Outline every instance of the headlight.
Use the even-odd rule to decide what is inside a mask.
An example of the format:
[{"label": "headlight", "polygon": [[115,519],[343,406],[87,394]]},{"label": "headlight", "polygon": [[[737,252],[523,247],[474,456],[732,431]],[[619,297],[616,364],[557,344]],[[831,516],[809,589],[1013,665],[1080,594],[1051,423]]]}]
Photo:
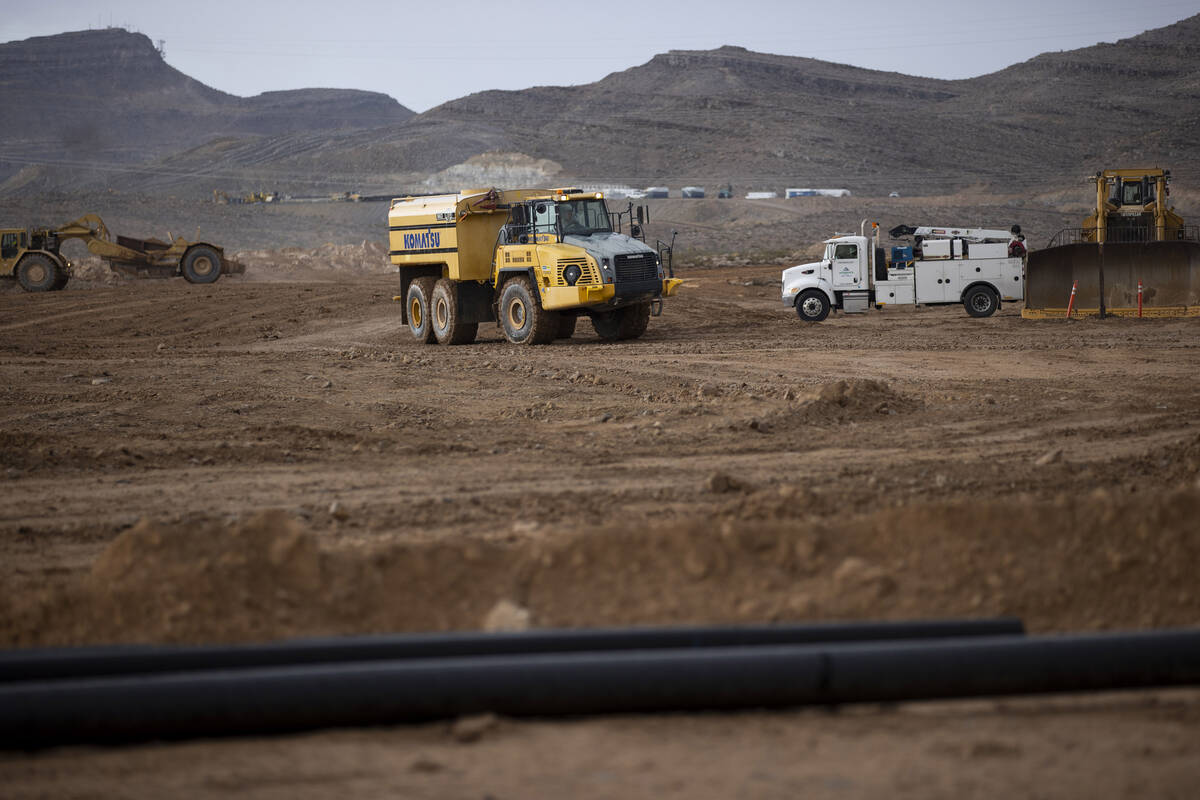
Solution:
[{"label": "headlight", "polygon": [[563,273],[563,277],[566,283],[570,286],[575,286],[578,280],[580,279],[582,272],[580,268],[577,264],[570,264],[565,269]]}]

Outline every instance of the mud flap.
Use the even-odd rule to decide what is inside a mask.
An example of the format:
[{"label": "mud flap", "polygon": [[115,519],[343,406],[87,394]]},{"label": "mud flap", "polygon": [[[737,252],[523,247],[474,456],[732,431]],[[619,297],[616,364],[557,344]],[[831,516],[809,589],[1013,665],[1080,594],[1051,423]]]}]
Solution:
[{"label": "mud flap", "polygon": [[661,298],[656,298],[650,301],[650,312],[652,317],[657,317],[661,315],[663,307],[663,302]]},{"label": "mud flap", "polygon": [[1116,311],[1137,307],[1138,281],[1143,285],[1143,305],[1148,309],[1179,309],[1182,314],[1190,307],[1200,306],[1200,243],[1185,241],[1169,242],[1121,243],[1104,244],[1079,243],[1030,252],[1026,266],[1026,310],[1066,309],[1073,283],[1077,285],[1075,305],[1082,314],[1100,309],[1102,291],[1105,309]]}]

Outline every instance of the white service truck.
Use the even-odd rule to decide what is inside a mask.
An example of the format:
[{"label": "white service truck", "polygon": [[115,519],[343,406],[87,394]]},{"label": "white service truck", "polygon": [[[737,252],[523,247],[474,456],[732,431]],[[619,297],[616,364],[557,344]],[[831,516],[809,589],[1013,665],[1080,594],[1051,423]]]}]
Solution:
[{"label": "white service truck", "polygon": [[880,244],[878,223],[872,223],[873,235],[869,238],[861,226],[859,235],[841,234],[825,241],[825,252],[821,261],[792,267],[782,272],[782,302],[806,322],[824,321],[832,308],[853,314],[888,305],[925,305],[962,303],[970,317],[987,317],[994,313],[1003,301],[1020,301],[1024,295],[1024,269],[1026,250],[1018,224],[1007,230],[900,225],[888,231],[893,240],[913,236],[912,244],[892,247],[891,259]]}]

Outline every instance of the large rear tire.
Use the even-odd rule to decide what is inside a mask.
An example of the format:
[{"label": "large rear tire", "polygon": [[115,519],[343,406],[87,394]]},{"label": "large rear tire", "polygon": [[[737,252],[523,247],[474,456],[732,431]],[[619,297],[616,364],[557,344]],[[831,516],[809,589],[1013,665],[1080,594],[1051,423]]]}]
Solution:
[{"label": "large rear tire", "polygon": [[432,305],[431,298],[435,284],[435,278],[427,276],[414,279],[409,285],[406,298],[406,310],[409,327],[415,338],[423,344],[429,344],[435,342],[435,337],[432,321]]},{"label": "large rear tire", "polygon": [[501,327],[506,338],[512,343],[529,345],[544,344],[552,341],[557,332],[558,315],[543,309],[528,278],[518,277],[507,281],[502,291],[499,307]]},{"label": "large rear tire", "polygon": [[215,249],[205,246],[195,246],[186,252],[181,263],[181,273],[188,282],[195,284],[211,284],[218,280],[221,274],[222,260],[220,255]]},{"label": "large rear tire", "polygon": [[478,328],[477,323],[459,323],[457,284],[449,279],[443,277],[435,283],[430,300],[431,310],[430,319],[436,340],[443,345],[452,345],[469,344],[475,340]]},{"label": "large rear tire", "polygon": [[46,255],[34,253],[27,255],[17,264],[16,275],[18,282],[27,292],[42,292],[55,290],[60,274],[61,268],[53,259]]}]

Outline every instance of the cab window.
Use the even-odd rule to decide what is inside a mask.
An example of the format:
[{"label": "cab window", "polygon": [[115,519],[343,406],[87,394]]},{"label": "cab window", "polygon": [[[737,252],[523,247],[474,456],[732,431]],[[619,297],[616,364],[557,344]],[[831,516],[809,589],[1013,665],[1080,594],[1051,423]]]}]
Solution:
[{"label": "cab window", "polygon": [[18,233],[4,233],[0,238],[0,257],[6,258],[10,258],[16,255],[19,248],[18,243]]},{"label": "cab window", "polygon": [[857,259],[858,255],[857,250],[857,245],[853,244],[837,244],[835,251],[835,259],[839,260],[848,259]]},{"label": "cab window", "polygon": [[534,204],[533,209],[533,217],[535,234],[556,234],[556,214],[555,203],[547,201],[541,201]]}]

